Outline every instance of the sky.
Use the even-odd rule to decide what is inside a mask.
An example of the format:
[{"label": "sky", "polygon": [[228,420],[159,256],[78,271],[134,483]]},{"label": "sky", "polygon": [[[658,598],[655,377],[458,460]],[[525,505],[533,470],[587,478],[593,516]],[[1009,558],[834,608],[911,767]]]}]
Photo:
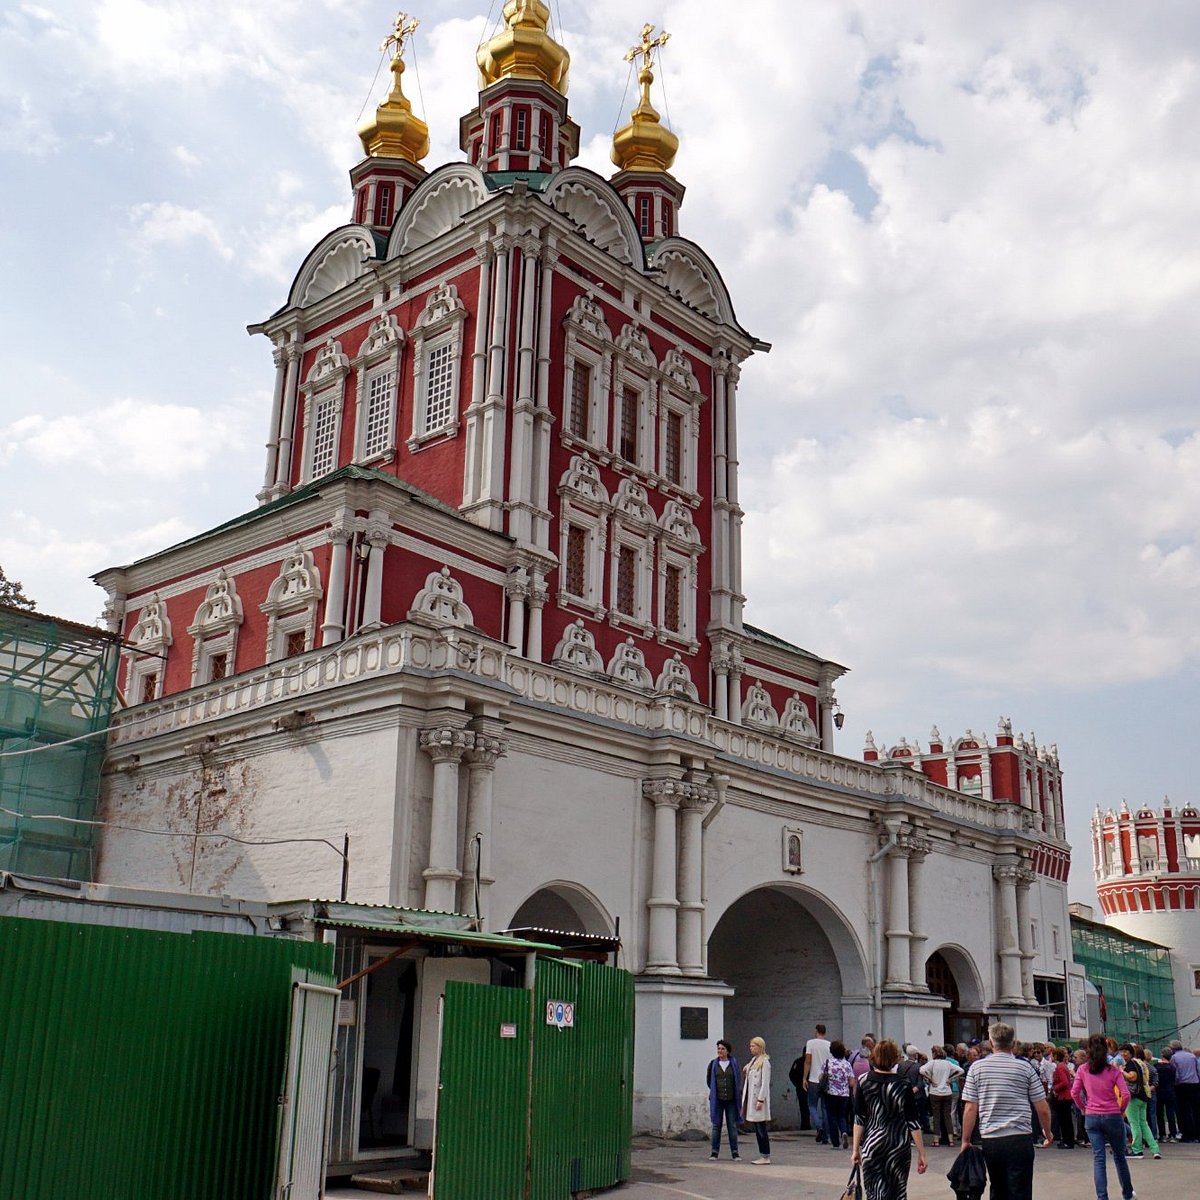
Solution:
[{"label": "sky", "polygon": [[[740,3],[554,0],[555,32],[571,54],[570,111],[582,128],[580,163],[609,176],[608,146],[637,98],[624,55],[647,20],[668,32],[653,99],[682,142],[673,173],[687,188],[679,228],[721,267],[742,325],[774,348],[745,364],[739,393],[746,619],[851,668],[837,689],[846,720],[838,750],[857,758],[869,728],[881,746],[995,730],[1000,716],[1059,751],[1074,858],[1070,898],[1093,901],[1088,823],[1092,808],[1198,801],[1189,752],[1200,716],[1200,334],[1200,130],[1200,15],[1193,1],[745,0]],[[141,556],[255,507],[274,375],[268,343],[244,329],[278,309],[307,250],[351,215],[347,171],[363,154],[354,129],[389,83],[379,49],[396,11],[375,0],[1,2],[0,22],[0,564],[47,613],[94,622],[104,601],[90,574]],[[429,168],[458,159],[458,118],[476,104],[475,46],[494,29],[501,3],[428,0],[405,75],[406,91],[431,128]]]}]

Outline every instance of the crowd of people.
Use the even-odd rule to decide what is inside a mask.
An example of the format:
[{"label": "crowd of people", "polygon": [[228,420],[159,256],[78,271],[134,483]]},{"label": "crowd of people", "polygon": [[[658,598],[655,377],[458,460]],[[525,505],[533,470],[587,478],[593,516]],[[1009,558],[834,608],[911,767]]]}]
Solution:
[{"label": "crowd of people", "polygon": [[[975,1146],[985,1162],[993,1200],[1031,1200],[1036,1147],[1070,1150],[1090,1145],[1097,1200],[1109,1200],[1107,1162],[1111,1156],[1124,1200],[1136,1200],[1128,1159],[1161,1158],[1163,1142],[1200,1142],[1200,1052],[1173,1041],[1157,1057],[1148,1049],[1095,1034],[1076,1046],[1019,1043],[1010,1025],[997,1021],[985,1041],[931,1046],[929,1053],[867,1034],[854,1052],[819,1025],[788,1073],[818,1143],[836,1152],[847,1150],[860,1171],[865,1200],[904,1200],[915,1146],[919,1174],[927,1170],[926,1141],[967,1154]],[[770,1165],[771,1065],[764,1040],[754,1037],[744,1070],[727,1041],[720,1041],[708,1071],[712,1139],[710,1157],[718,1160],[724,1126],[733,1160],[738,1160],[738,1125],[752,1127],[759,1151],[753,1165]]]}]

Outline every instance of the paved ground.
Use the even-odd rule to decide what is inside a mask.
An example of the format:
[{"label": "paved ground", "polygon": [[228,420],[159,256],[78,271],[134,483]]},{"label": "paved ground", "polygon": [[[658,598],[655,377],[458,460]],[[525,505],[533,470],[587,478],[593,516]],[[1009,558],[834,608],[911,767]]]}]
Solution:
[{"label": "paved ground", "polygon": [[[627,1186],[613,1193],[614,1200],[798,1200],[837,1200],[849,1174],[849,1153],[815,1145],[812,1134],[786,1133],[772,1135],[772,1165],[755,1167],[747,1161],[732,1163],[724,1146],[722,1159],[712,1164],[705,1142],[675,1142],[640,1137],[634,1140],[633,1177]],[[1135,1188],[1141,1200],[1192,1200],[1200,1195],[1200,1145],[1171,1145],[1164,1148],[1162,1160],[1146,1159],[1129,1163]],[[1035,1200],[1095,1200],[1090,1149],[1063,1151],[1052,1148],[1037,1151],[1034,1191]],[[925,1176],[918,1176],[914,1164],[908,1187],[908,1200],[952,1200],[946,1176],[957,1150],[937,1147],[928,1150],[929,1168]],[[1120,1190],[1110,1161],[1110,1200],[1119,1200]],[[757,1158],[753,1135],[740,1148]]]},{"label": "paved ground", "polygon": [[[640,1137],[634,1141],[632,1180],[609,1194],[616,1200],[807,1200],[837,1200],[849,1174],[849,1153],[815,1145],[812,1134],[780,1133],[772,1134],[772,1165],[755,1167],[746,1160],[734,1164],[728,1157],[727,1146],[717,1164],[710,1161],[706,1141],[682,1142]],[[1139,1200],[1193,1200],[1200,1195],[1200,1145],[1165,1145],[1163,1160],[1146,1159],[1129,1163]],[[1094,1200],[1090,1149],[1082,1148],[1069,1152],[1053,1148],[1037,1151],[1034,1200]],[[952,1200],[945,1174],[956,1155],[955,1149],[934,1148],[929,1151],[929,1169],[925,1176],[916,1175],[915,1162],[908,1189],[909,1200]],[[379,1194],[349,1188],[331,1188],[327,1194],[340,1200]],[[1119,1200],[1120,1192],[1110,1161],[1110,1200]],[[752,1134],[741,1147],[755,1157]]]}]

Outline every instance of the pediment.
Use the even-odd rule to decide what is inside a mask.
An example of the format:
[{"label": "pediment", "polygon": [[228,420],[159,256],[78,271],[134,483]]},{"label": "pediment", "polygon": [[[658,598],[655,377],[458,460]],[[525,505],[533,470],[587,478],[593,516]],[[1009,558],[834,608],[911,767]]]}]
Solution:
[{"label": "pediment", "polygon": [[487,201],[487,192],[481,175],[473,166],[457,165],[434,174],[417,189],[402,210],[390,240],[388,254],[389,258],[415,250],[430,243],[457,225],[465,215]]}]

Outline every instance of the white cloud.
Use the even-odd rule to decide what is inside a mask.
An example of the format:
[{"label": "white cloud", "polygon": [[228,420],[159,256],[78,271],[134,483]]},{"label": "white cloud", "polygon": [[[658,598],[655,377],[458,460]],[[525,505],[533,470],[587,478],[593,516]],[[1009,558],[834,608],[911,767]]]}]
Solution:
[{"label": "white cloud", "polygon": [[252,419],[245,406],[210,409],[123,399],[81,414],[26,415],[0,428],[0,459],[15,469],[26,462],[61,471],[83,465],[103,476],[115,477],[127,485],[146,480],[174,480],[207,469],[222,456],[241,450],[253,436]]},{"label": "white cloud", "polygon": [[232,259],[234,253],[215,221],[205,213],[168,202],[136,204],[130,212],[130,220],[144,246],[186,243],[197,239],[206,243],[224,260]]},{"label": "white cloud", "polygon": [[173,149],[172,156],[186,171],[191,172],[202,164],[202,159],[185,146],[179,145]]}]

